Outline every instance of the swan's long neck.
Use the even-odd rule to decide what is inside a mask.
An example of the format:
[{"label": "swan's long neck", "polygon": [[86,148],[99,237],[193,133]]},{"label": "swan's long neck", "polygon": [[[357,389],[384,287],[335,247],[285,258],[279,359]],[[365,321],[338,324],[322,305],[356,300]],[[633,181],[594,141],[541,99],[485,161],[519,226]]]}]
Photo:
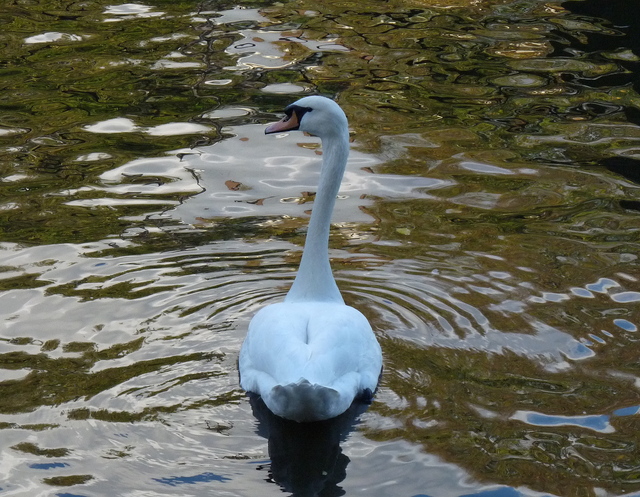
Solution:
[{"label": "swan's long neck", "polygon": [[323,151],[323,162],[318,186],[310,220],[301,263],[296,278],[284,301],[290,302],[321,301],[344,302],[332,274],[329,260],[328,247],[331,216],[344,172],[349,152],[348,132],[346,129],[322,139]]}]

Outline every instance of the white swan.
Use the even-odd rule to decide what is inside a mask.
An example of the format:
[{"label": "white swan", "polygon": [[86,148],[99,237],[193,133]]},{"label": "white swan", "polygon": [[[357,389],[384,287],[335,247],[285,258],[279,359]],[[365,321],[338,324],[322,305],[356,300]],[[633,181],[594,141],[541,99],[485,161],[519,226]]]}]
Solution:
[{"label": "white swan", "polygon": [[296,278],[284,301],[264,307],[253,317],[239,356],[240,383],[243,389],[260,395],[269,409],[276,415],[299,422],[317,421],[335,417],[347,410],[357,397],[370,402],[377,385],[382,366],[381,349],[366,318],[358,310],[345,305],[331,272],[328,251],[330,220],[349,152],[348,120],[341,108],[331,99],[309,95],[285,108],[286,117],[266,128],[266,134],[294,130],[305,131],[322,138],[323,162],[301,262]]}]

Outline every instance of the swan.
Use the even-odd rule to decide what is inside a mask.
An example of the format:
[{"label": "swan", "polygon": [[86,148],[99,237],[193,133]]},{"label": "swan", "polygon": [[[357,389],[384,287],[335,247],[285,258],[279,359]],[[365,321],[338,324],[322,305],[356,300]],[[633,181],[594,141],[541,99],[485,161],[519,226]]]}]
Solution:
[{"label": "swan", "polygon": [[339,105],[330,99],[318,96],[307,96],[289,105],[282,120],[267,127],[264,134],[298,130],[321,137],[323,158],[319,182],[300,264],[296,277],[283,302],[274,303],[259,310],[249,324],[247,335],[241,347],[239,358],[240,385],[246,391],[261,396],[266,406],[277,416],[299,422],[310,422],[334,418],[347,410],[356,398],[371,403],[382,369],[382,355],[380,346],[367,319],[359,311],[345,304],[332,274],[328,252],[330,220],[349,154],[349,138],[347,118]]}]

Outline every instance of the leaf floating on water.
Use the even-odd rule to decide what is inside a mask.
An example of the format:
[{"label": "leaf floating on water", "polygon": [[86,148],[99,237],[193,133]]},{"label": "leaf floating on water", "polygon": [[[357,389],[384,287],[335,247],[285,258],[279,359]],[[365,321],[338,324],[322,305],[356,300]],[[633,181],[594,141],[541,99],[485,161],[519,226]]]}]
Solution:
[{"label": "leaf floating on water", "polygon": [[301,198],[297,199],[299,204],[303,204],[308,202],[312,202],[315,200],[316,192],[303,191],[302,193],[301,191]]},{"label": "leaf floating on water", "polygon": [[307,149],[316,150],[320,148],[320,144],[318,143],[299,142],[301,143],[296,143],[297,146],[301,148]]},{"label": "leaf floating on water", "polygon": [[251,188],[243,184],[243,183],[231,180],[227,180],[226,182],[225,180],[225,185],[229,190],[236,191],[241,191],[250,190]]},{"label": "leaf floating on water", "polygon": [[408,236],[411,234],[411,230],[409,228],[403,227],[405,228],[397,228],[396,231],[397,233]]}]

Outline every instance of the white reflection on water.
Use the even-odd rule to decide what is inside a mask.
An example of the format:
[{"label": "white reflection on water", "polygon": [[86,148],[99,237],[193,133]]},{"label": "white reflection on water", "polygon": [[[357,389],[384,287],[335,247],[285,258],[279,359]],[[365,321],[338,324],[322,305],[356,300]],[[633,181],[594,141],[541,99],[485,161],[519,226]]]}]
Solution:
[{"label": "white reflection on water", "polygon": [[0,128],[0,136],[5,136],[9,135],[27,133],[28,131],[29,130],[18,128],[8,128],[2,127],[4,128]]},{"label": "white reflection on water", "polygon": [[[146,197],[127,201],[145,203],[155,195],[198,193],[185,199],[173,209],[163,213],[185,224],[198,224],[216,218],[254,216],[275,216],[308,217],[308,211],[313,208],[312,198],[317,186],[321,161],[320,139],[299,134],[264,136],[264,126],[250,124],[223,128],[227,138],[213,145],[173,151],[169,157],[137,159],[100,175],[105,185],[98,185],[88,188],[115,195],[138,194]],[[372,205],[375,198],[428,198],[430,191],[450,186],[452,181],[424,177],[374,173],[372,169],[383,162],[381,158],[352,149],[333,218],[334,222],[369,222],[373,219],[360,208]],[[98,125],[97,132],[121,132],[126,129],[133,131],[136,127],[128,120],[115,119]],[[165,133],[197,131],[196,126],[189,123],[174,123],[155,127],[147,131],[151,134],[167,129]],[[227,119],[245,115],[251,110],[227,108],[210,113],[209,118]],[[91,199],[69,201],[69,205],[92,206]],[[94,205],[109,205],[109,199],[101,196]],[[120,205],[116,196],[112,205]],[[256,146],[261,152],[256,155]]]},{"label": "white reflection on water", "polygon": [[108,120],[96,123],[96,124],[85,126],[86,131],[97,133],[126,133],[135,131],[139,129],[137,125],[131,119],[125,118],[113,118]]},{"label": "white reflection on water", "polygon": [[[187,200],[171,214],[179,216],[184,222],[194,222],[197,218],[223,216],[307,216],[306,211],[313,208],[305,192],[314,192],[317,187],[321,158],[317,153],[320,149],[319,139],[298,134],[287,134],[265,137],[263,125],[246,125],[225,128],[226,132],[235,135],[209,147],[200,147],[184,158],[185,163],[197,173],[205,192]],[[428,178],[372,173],[371,169],[382,162],[377,157],[352,149],[333,218],[334,222],[370,222],[371,218],[359,208],[371,204],[367,197],[401,198],[407,196],[426,196],[428,191],[446,186],[449,182]],[[256,156],[255,147],[259,147],[260,154]],[[298,199],[292,203],[285,199]]]},{"label": "white reflection on water", "polygon": [[611,299],[616,302],[623,303],[640,302],[640,292],[630,291],[626,292],[623,292],[611,295]]},{"label": "white reflection on water", "polygon": [[229,24],[243,21],[264,22],[272,23],[272,22],[269,18],[265,17],[256,9],[250,9],[238,7],[232,9],[217,11],[207,11],[201,12],[202,15],[209,14],[214,14],[213,22],[217,24]]},{"label": "white reflection on water", "polygon": [[510,418],[535,426],[573,426],[582,427],[602,433],[611,433],[615,431],[614,427],[609,423],[610,415],[584,415],[578,416],[556,415],[551,415],[530,411],[518,411]]},{"label": "white reflection on water", "polygon": [[[291,44],[299,45],[311,52],[345,52],[350,50],[335,37],[313,40],[305,37],[301,31],[295,30],[268,29],[265,25],[274,24],[271,20],[262,16],[257,9],[242,9],[238,8],[219,12],[210,12],[217,15],[213,20],[216,24],[225,24],[230,25],[242,21],[255,23],[265,26],[260,28],[240,29],[237,32],[242,38],[224,49],[228,54],[237,56],[236,65],[225,67],[226,70],[239,71],[256,68],[267,69],[277,69],[291,66],[297,62],[299,56],[292,55],[292,48],[286,45]],[[202,23],[207,19],[198,18]]]},{"label": "white reflection on water", "polygon": [[539,173],[535,169],[525,168],[508,169],[494,165],[473,161],[464,160],[459,163],[459,167],[466,170],[482,174],[497,175],[512,175],[516,174],[525,175],[536,175]]},{"label": "white reflection on water", "polygon": [[57,32],[48,32],[41,34],[32,36],[24,39],[24,44],[29,44],[50,43],[60,41],[81,41],[89,37],[87,36],[73,34]]},{"label": "white reflection on water", "polygon": [[201,68],[205,68],[205,64],[197,62],[183,62],[172,60],[164,59],[160,59],[154,63],[151,67],[152,70],[173,69],[180,69],[184,70]]},{"label": "white reflection on water", "polygon": [[637,326],[631,322],[625,319],[615,319],[613,320],[613,324],[620,328],[621,328],[626,331],[634,332],[638,330]]},{"label": "white reflection on water", "polygon": [[[206,119],[222,119],[227,119],[241,117],[251,115],[255,113],[254,109],[232,106],[234,107],[222,107],[205,113],[201,116]],[[223,80],[216,83],[223,84],[227,84],[231,82],[231,80]],[[208,84],[212,84],[212,82],[208,82]]]},{"label": "white reflection on water", "polygon": [[111,154],[104,152],[94,152],[87,154],[78,156],[74,161],[81,162],[91,162],[95,161],[106,160],[112,158]]},{"label": "white reflection on water", "polygon": [[119,17],[102,19],[105,22],[116,22],[124,20],[140,18],[157,17],[163,16],[165,12],[153,11],[154,7],[140,3],[126,3],[123,4],[107,6],[104,12],[105,15],[114,15]]},{"label": "white reflection on water", "polygon": [[283,94],[295,94],[304,92],[310,90],[304,86],[295,84],[287,83],[279,83],[265,86],[262,90],[264,93]]},{"label": "white reflection on water", "polygon": [[140,132],[148,134],[152,136],[170,136],[205,133],[211,130],[211,128],[200,124],[187,122],[176,122],[163,124],[150,127],[143,127],[139,126],[132,120],[128,118],[113,118],[108,120],[85,126],[84,129],[89,132],[109,134],[122,133]]}]

